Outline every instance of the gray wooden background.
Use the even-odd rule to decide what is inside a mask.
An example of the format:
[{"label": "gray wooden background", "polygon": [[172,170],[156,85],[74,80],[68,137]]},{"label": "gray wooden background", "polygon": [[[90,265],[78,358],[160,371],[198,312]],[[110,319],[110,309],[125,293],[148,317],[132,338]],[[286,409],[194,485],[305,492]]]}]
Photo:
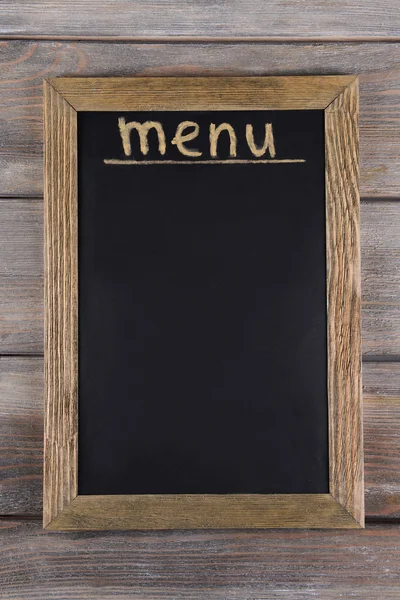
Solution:
[{"label": "gray wooden background", "polygon": [[[113,598],[189,600],[339,599],[400,599],[400,7],[399,0],[271,0],[122,0],[118,1],[2,0],[0,4],[0,591],[0,597],[18,599],[94,599]],[[196,75],[337,74],[360,74],[362,293],[366,501],[367,527],[362,532],[284,531],[224,531],[144,533],[47,533],[41,529],[43,370],[43,271],[42,78],[51,75]]]}]

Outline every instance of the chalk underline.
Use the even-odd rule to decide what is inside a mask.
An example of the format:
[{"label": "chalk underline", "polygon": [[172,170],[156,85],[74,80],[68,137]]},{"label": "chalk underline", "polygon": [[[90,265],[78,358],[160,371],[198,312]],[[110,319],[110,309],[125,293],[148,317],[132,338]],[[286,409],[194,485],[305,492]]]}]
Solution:
[{"label": "chalk underline", "polygon": [[305,163],[306,159],[264,159],[248,160],[244,159],[206,160],[186,160],[182,161],[176,160],[143,160],[139,161],[127,159],[104,159],[104,163],[108,165],[146,165],[177,164],[181,165],[210,164],[267,164],[290,163]]}]

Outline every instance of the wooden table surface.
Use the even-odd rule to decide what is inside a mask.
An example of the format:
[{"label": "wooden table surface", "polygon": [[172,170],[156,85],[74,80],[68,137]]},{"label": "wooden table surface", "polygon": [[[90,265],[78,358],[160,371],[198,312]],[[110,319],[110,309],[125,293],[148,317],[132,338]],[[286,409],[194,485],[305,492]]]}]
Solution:
[{"label": "wooden table surface", "polygon": [[[0,536],[0,598],[74,599],[89,598],[265,600],[270,599],[400,599],[400,8],[397,0],[338,0],[334,3],[317,0],[251,0],[247,2],[215,0],[120,0],[114,1],[4,0],[0,5]],[[363,368],[367,528],[363,531],[230,531],[127,533],[48,533],[41,529],[43,417],[43,189],[42,78],[61,75],[196,75],[351,74],[360,74],[360,109]]]}]

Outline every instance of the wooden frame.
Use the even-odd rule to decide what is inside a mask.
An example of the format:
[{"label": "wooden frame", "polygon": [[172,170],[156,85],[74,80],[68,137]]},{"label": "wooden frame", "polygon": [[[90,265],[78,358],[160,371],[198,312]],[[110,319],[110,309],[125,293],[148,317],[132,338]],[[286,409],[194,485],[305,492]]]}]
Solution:
[{"label": "wooden frame", "polygon": [[[364,526],[364,510],[361,387],[359,200],[358,185],[358,79],[354,76],[298,77],[155,78],[62,78],[46,80],[44,84],[45,106],[45,435],[44,462],[44,528],[55,530],[300,527],[305,528],[356,528]],[[329,436],[330,494],[262,495],[200,495],[78,496],[77,476],[78,390],[78,362],[77,111],[180,110],[183,106],[185,110],[257,110],[320,109],[325,111],[326,216]]]}]

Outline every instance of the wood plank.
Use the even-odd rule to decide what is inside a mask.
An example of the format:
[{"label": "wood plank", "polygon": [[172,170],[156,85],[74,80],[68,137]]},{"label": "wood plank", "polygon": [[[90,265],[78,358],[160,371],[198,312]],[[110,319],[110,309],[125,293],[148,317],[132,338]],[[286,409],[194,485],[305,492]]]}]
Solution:
[{"label": "wood plank", "polygon": [[45,201],[44,205],[45,277],[45,353],[46,359],[44,372],[45,392],[44,445],[45,466],[43,478],[44,496],[43,512],[46,525],[78,494],[77,481],[78,460],[77,455],[78,431],[78,238],[77,137],[77,113],[46,81],[45,86]]},{"label": "wood plank", "polygon": [[178,111],[183,109],[188,111],[251,110],[262,110],[267,106],[272,110],[324,110],[349,86],[358,79],[353,75],[330,76],[325,76],[237,77],[111,77],[104,78],[88,77],[68,77],[48,78],[45,85],[46,90],[48,84],[77,111],[126,111],[165,110]]},{"label": "wood plank", "polygon": [[398,597],[400,557],[400,527],[374,525],[362,530],[328,532],[324,531],[210,531],[68,533],[56,534],[41,530],[40,522],[16,521],[0,520],[2,589],[8,600],[25,598],[41,600],[46,599],[102,600],[112,598],[126,598],[170,600],[180,598],[187,600],[271,600],[285,598],[300,600],[349,598],[368,600],[393,600]]},{"label": "wood plank", "polygon": [[365,490],[366,512],[370,518],[381,517],[400,519],[400,438],[399,434],[400,426],[400,362],[367,362],[363,364],[364,414],[364,448],[365,470]]},{"label": "wood plank", "polygon": [[33,515],[40,514],[42,510],[43,436],[43,359],[34,357],[14,359],[0,357],[0,514]]},{"label": "wood plank", "polygon": [[[43,134],[42,129],[42,78],[66,75],[93,76],[130,75],[214,75],[345,74],[360,73],[360,109],[361,193],[366,196],[400,196],[400,43],[286,44],[134,44],[82,42],[77,43],[11,41],[0,43],[0,164],[2,175],[0,182],[0,196],[40,196],[43,192],[42,159]],[[369,11],[364,6],[362,13]]]},{"label": "wood plank", "polygon": [[362,357],[361,328],[360,214],[359,179],[359,145],[358,140],[359,88],[357,78],[326,108],[324,116],[325,128],[325,173],[326,247],[327,355],[327,374],[329,441],[329,492],[359,523],[364,524],[364,495],[362,397],[361,363]]},{"label": "wood plank", "polygon": [[[44,409],[43,396],[43,359],[32,357],[0,357],[0,514],[27,515],[40,515],[42,510],[43,413]],[[400,363],[364,363],[364,435],[366,502],[366,517],[377,517],[400,518]],[[387,378],[393,383],[388,391],[385,386]],[[394,397],[384,395],[389,391]],[[381,396],[370,397],[375,392]]]},{"label": "wood plank", "polygon": [[[366,482],[366,509],[370,517],[385,517],[400,518],[400,398],[383,397],[379,398],[369,398],[364,403],[364,447]],[[397,381],[399,387],[400,378]]]},{"label": "wood plank", "polygon": [[400,363],[398,360],[395,362],[364,362],[362,368],[363,389],[364,395],[383,397],[393,397],[400,396]]},{"label": "wood plank", "polygon": [[144,3],[137,0],[119,0],[113,3],[112,9],[104,0],[89,0],[84,3],[65,3],[61,1],[37,0],[27,3],[22,0],[2,0],[0,35],[80,37],[85,36],[110,36],[131,39],[135,37],[146,38],[165,36],[171,39],[184,36],[223,37],[245,36],[254,37],[336,37],[400,36],[400,19],[396,0],[370,0],[366,3],[361,0],[340,0],[334,3],[322,3],[317,0],[308,0],[306,7],[300,0],[271,0],[266,11],[263,0],[247,0],[245,11],[241,3],[228,3],[218,0],[205,4],[186,0],[162,2],[155,0],[148,0]]},{"label": "wood plank", "polygon": [[364,505],[362,501],[362,513],[358,515],[362,523],[355,520],[330,493],[322,494],[192,494],[88,495],[78,495],[56,515],[54,519],[48,521],[46,508],[44,504],[44,525],[46,529],[55,531],[114,530],[239,529],[281,528],[302,529],[355,529],[364,528]]},{"label": "wood plank", "polygon": [[362,338],[364,355],[400,355],[400,202],[369,202],[361,202],[361,260],[362,282],[361,290],[362,294]]},{"label": "wood plank", "polygon": [[[43,353],[43,201],[38,199],[1,199],[0,204],[0,286],[0,352],[8,354]],[[361,203],[361,257],[362,279],[362,339],[364,356],[383,355],[400,356],[400,202],[390,201],[368,201]]]},{"label": "wood plank", "polygon": [[0,271],[0,353],[12,353],[16,350],[21,353],[43,353],[43,205],[43,201],[11,200],[0,199]]}]

